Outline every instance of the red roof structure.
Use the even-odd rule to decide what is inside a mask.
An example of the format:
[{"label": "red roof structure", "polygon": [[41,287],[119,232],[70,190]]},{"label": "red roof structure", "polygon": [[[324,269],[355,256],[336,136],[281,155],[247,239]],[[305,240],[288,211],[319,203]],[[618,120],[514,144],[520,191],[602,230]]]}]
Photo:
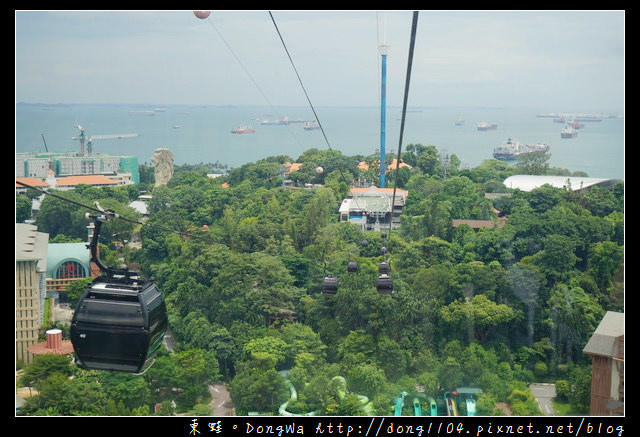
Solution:
[{"label": "red roof structure", "polygon": [[97,186],[102,185],[118,185],[118,183],[102,175],[79,175],[77,176],[70,176],[59,179],[56,183],[57,186],[73,186],[82,184],[89,185]]},{"label": "red roof structure", "polygon": [[49,187],[49,184],[37,178],[25,177],[23,178],[16,178],[16,188],[24,188],[24,186],[17,182],[21,182],[30,186],[37,187],[45,188]]}]

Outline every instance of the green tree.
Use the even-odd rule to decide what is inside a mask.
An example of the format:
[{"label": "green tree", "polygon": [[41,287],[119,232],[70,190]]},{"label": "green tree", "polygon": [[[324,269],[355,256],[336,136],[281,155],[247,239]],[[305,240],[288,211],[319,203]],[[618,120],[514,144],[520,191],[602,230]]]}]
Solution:
[{"label": "green tree", "polygon": [[522,155],[517,159],[516,166],[521,174],[536,175],[543,175],[548,173],[550,155],[543,153],[531,153]]},{"label": "green tree", "polygon": [[194,348],[177,353],[172,357],[176,362],[175,372],[179,387],[183,390],[179,402],[184,406],[191,406],[198,402],[200,398],[208,394],[207,385],[220,378],[218,371],[217,360],[213,352]]},{"label": "green tree", "polygon": [[624,247],[610,241],[605,241],[592,244],[589,259],[589,265],[598,286],[604,291],[611,284],[613,275],[616,270],[622,263],[624,255]]},{"label": "green tree", "polygon": [[417,380],[420,386],[424,388],[424,392],[432,396],[440,392],[438,374],[434,371],[428,371],[430,372],[425,372],[418,375]]},{"label": "green tree", "polygon": [[50,376],[56,373],[69,377],[72,373],[72,369],[68,358],[62,355],[46,354],[41,354],[34,357],[33,361],[24,368],[23,372],[18,381],[19,385],[26,386],[32,386],[36,387]]},{"label": "green tree", "polygon": [[387,383],[387,379],[384,371],[374,364],[361,363],[354,366],[349,372],[347,376],[348,385],[351,390],[357,393],[366,395],[370,398],[381,392]]},{"label": "green tree", "polygon": [[241,415],[245,415],[250,411],[256,411],[276,414],[279,406],[289,398],[289,390],[285,384],[283,376],[273,368],[252,370],[250,367],[239,372],[234,378],[229,385],[230,393],[237,411]]},{"label": "green tree", "polygon": [[556,351],[564,351],[564,356],[570,360],[574,360],[582,356],[581,350],[597,327],[604,313],[596,298],[586,293],[580,287],[571,287],[564,284],[558,284],[552,288],[547,304],[548,323],[551,329],[551,339]]},{"label": "green tree", "polygon": [[419,144],[407,144],[405,153],[403,155],[403,161],[412,166],[420,169],[424,174],[433,175],[438,173],[439,169],[439,156],[436,147],[432,145],[426,146]]},{"label": "green tree", "polygon": [[461,368],[465,376],[464,384],[470,384],[476,381],[482,376],[485,371],[492,372],[492,373],[496,371],[498,363],[496,355],[490,350],[486,350],[484,347],[477,343],[472,343],[464,349],[459,360]]},{"label": "green tree", "polygon": [[303,247],[311,242],[316,233],[331,222],[337,205],[335,198],[331,190],[325,188],[321,188],[316,190],[312,199],[305,206],[303,212],[303,216],[301,224],[301,239],[298,243],[298,247]]},{"label": "green tree", "polygon": [[279,338],[283,340],[286,344],[284,352],[285,356],[285,367],[290,367],[293,363],[302,354],[308,354],[310,360],[317,365],[324,362],[326,358],[326,346],[322,341],[319,335],[309,326],[299,323],[291,323],[283,326],[279,332]]},{"label": "green tree", "polygon": [[[80,202],[83,200],[74,192],[55,193],[62,198],[70,199],[66,201],[60,198],[46,195],[41,203],[40,209],[36,217],[36,225],[41,232],[46,232],[52,238],[59,234],[79,238],[86,238],[87,232],[85,226],[88,224],[84,218],[84,212],[81,207],[69,202]],[[84,227],[79,225],[84,222]]]},{"label": "green tree", "polygon": [[553,234],[543,238],[543,250],[539,252],[531,258],[531,261],[541,269],[545,274],[549,278],[553,281],[566,281],[571,275],[579,259],[575,254],[577,244],[574,238],[562,235]]},{"label": "green tree", "polygon": [[331,415],[346,416],[362,416],[366,415],[362,409],[362,406],[358,395],[350,393],[347,393],[340,401],[337,407],[332,413]]},{"label": "green tree", "polygon": [[446,306],[441,309],[440,314],[444,322],[455,329],[459,329],[466,326],[470,336],[469,341],[473,341],[476,339],[482,343],[487,341],[491,330],[506,325],[515,319],[516,315],[515,311],[510,307],[504,304],[498,304],[490,300],[484,295],[476,295],[471,298],[459,299]]},{"label": "green tree", "polygon": [[456,359],[452,357],[447,357],[439,369],[438,378],[441,387],[446,391],[450,391],[463,385],[464,375],[460,365]]},{"label": "green tree", "polygon": [[163,400],[172,394],[174,388],[180,387],[181,381],[180,381],[177,369],[177,363],[174,357],[169,355],[159,355],[152,366],[145,372],[144,377],[147,382],[150,389],[158,400]]},{"label": "green tree", "polygon": [[508,399],[514,415],[521,416],[538,416],[542,414],[534,397],[529,389],[523,388],[524,389],[516,388],[511,392]]},{"label": "green tree", "polygon": [[105,390],[110,399],[117,403],[122,403],[122,405],[127,411],[141,406],[151,404],[152,400],[152,394],[146,380],[140,375],[134,375],[125,373],[113,372],[104,372],[100,375],[100,381],[101,385]]},{"label": "green tree", "polygon": [[275,365],[283,362],[285,358],[285,352],[287,348],[287,343],[283,340],[277,337],[271,336],[265,336],[252,339],[243,347],[247,359],[251,359],[256,357],[261,353],[268,354],[275,359]]},{"label": "green tree", "polygon": [[31,218],[32,201],[25,195],[16,195],[15,205],[16,223],[22,223],[26,220]]},{"label": "green tree", "polygon": [[69,305],[73,308],[75,307],[90,283],[94,279],[90,277],[78,279],[69,283],[66,288],[67,296]]},{"label": "green tree", "polygon": [[448,200],[452,204],[451,217],[458,219],[468,219],[472,218],[472,209],[480,200],[479,196],[474,183],[468,178],[464,176],[456,176],[446,179],[443,183],[443,190],[444,200]]},{"label": "green tree", "polygon": [[537,316],[541,311],[541,304],[539,297],[543,288],[543,278],[533,266],[520,263],[516,263],[507,269],[507,280],[510,288],[513,292],[526,312],[527,320],[526,329],[528,345],[531,346],[534,340],[534,326]]}]

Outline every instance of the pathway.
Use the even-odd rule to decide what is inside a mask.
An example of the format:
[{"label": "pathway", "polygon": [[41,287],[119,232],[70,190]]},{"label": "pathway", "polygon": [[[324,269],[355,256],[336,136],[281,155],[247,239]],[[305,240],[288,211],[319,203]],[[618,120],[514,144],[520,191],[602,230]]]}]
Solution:
[{"label": "pathway", "polygon": [[212,399],[209,405],[212,409],[212,415],[217,416],[231,416],[235,415],[235,409],[228,390],[225,384],[219,382],[208,386]]},{"label": "pathway", "polygon": [[530,386],[530,390],[535,397],[539,405],[539,407],[542,413],[547,416],[551,416],[555,415],[553,407],[552,400],[556,395],[555,384],[549,383],[532,383]]}]

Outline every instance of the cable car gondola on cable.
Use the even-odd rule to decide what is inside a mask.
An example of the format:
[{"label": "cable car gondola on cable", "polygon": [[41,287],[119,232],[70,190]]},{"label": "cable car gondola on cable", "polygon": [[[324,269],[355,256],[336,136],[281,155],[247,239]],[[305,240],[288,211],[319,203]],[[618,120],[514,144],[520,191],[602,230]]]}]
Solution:
[{"label": "cable car gondola on cable", "polygon": [[160,349],[168,324],[165,302],[156,284],[152,281],[142,280],[137,272],[106,267],[99,259],[97,246],[100,227],[103,222],[115,214],[108,212],[104,215],[94,216],[95,230],[89,246],[91,250],[91,260],[97,264],[102,273],[88,287],[78,302],[72,320],[70,334],[76,357],[76,364],[82,369],[116,371],[140,374],[147,370],[153,363],[156,352]]},{"label": "cable car gondola on cable", "polygon": [[327,275],[324,279],[322,285],[322,294],[325,295],[335,295],[337,291],[338,285],[337,277],[333,275]]},{"label": "cable car gondola on cable", "polygon": [[378,276],[376,282],[376,286],[378,293],[383,294],[392,294],[393,292],[392,280],[390,274],[382,274]]},{"label": "cable car gondola on cable", "polygon": [[356,261],[352,260],[353,261],[349,261],[347,265],[347,272],[350,273],[357,273],[358,271],[358,265]]},{"label": "cable car gondola on cable", "polygon": [[379,264],[379,273],[382,274],[389,274],[390,270],[389,264],[386,262],[384,261]]}]

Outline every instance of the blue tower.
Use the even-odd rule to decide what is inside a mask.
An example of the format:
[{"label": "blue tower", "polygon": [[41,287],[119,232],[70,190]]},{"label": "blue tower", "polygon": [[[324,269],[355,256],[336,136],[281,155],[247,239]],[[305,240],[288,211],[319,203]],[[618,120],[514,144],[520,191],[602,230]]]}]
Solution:
[{"label": "blue tower", "polygon": [[385,147],[386,125],[386,60],[389,46],[384,43],[379,46],[379,50],[382,59],[381,74],[381,118],[380,141],[380,188],[386,188],[386,183],[385,174],[386,170],[385,153],[386,155]]}]

